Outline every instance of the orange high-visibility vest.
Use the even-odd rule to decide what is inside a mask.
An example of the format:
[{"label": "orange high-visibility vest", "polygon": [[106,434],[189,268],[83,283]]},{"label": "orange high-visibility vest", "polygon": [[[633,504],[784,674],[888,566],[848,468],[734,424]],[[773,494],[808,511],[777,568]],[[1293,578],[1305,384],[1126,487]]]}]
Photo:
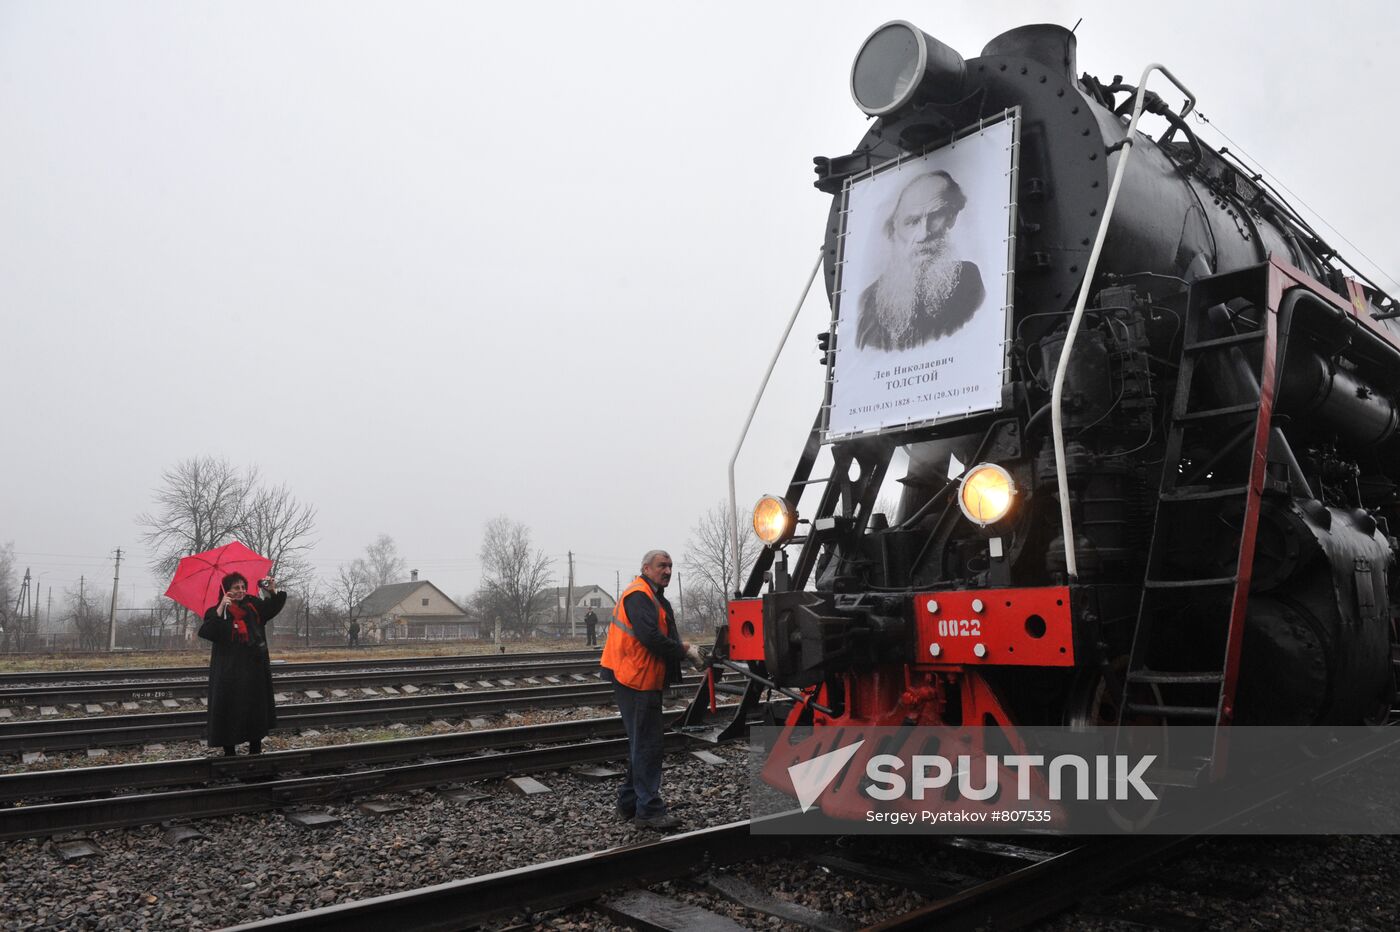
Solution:
[{"label": "orange high-visibility vest", "polygon": [[600,664],[611,670],[617,682],[639,691],[660,690],[665,686],[666,662],[646,649],[636,636],[625,609],[626,598],[632,593],[643,592],[657,606],[659,631],[664,636],[669,636],[669,619],[666,611],[645,578],[639,575],[622,594],[613,611],[612,627],[616,630],[607,638]]}]

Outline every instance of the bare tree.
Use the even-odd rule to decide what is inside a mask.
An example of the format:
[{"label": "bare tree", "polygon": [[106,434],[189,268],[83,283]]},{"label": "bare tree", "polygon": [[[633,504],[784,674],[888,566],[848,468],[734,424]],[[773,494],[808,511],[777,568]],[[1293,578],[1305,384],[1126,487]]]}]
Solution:
[{"label": "bare tree", "polygon": [[336,576],[328,582],[328,598],[345,630],[360,617],[363,609],[363,601],[375,587],[370,582],[366,561],[361,558],[338,567]]},{"label": "bare tree", "polygon": [[[714,505],[702,515],[692,530],[683,564],[686,571],[686,603],[690,610],[709,623],[714,623],[727,616],[727,607],[735,576],[735,558],[733,548],[733,519],[726,502]],[[738,563],[741,578],[747,576],[763,546],[750,529],[751,519],[750,515],[744,527],[740,529]]]},{"label": "bare tree", "polygon": [[334,610],[328,611],[327,600],[335,600],[336,596],[333,590],[328,590],[319,579],[307,579],[302,582],[301,589],[297,596],[297,610],[300,614],[296,615],[289,630],[302,635],[308,645],[316,632],[334,631],[342,634],[348,626],[349,620],[342,621],[339,612]]},{"label": "bare tree", "polygon": [[305,627],[304,634],[308,642],[313,634],[313,616],[318,616],[317,606],[325,604],[328,594],[320,580],[314,579],[308,579],[302,583],[301,597],[303,604],[303,616],[300,621]]},{"label": "bare tree", "polygon": [[520,637],[528,636],[533,618],[543,607],[542,596],[552,581],[552,560],[531,546],[531,532],[527,527],[502,515],[491,520],[486,525],[480,553],[484,574],[483,602],[499,613],[506,627]]},{"label": "bare tree", "polygon": [[284,484],[276,487],[264,486],[250,489],[242,525],[238,532],[242,542],[274,563],[274,574],[283,588],[300,588],[311,575],[308,555],[315,542],[312,538],[317,510],[312,506],[298,501]]},{"label": "bare tree", "polygon": [[80,648],[84,650],[98,650],[107,646],[108,632],[108,618],[99,605],[97,599],[88,592],[68,590],[65,594],[66,608],[65,616],[67,621],[77,635]]},{"label": "bare tree", "polygon": [[22,639],[24,620],[19,605],[19,587],[16,581],[13,541],[0,546],[0,648],[8,652],[15,645],[14,649],[18,649],[18,645]]},{"label": "bare tree", "polygon": [[[399,555],[394,540],[390,535],[381,533],[374,542],[366,546],[364,556],[339,566],[334,577],[327,581],[324,597],[335,617],[335,624],[343,634],[363,613],[363,601],[381,586],[402,582],[407,573],[407,562]],[[318,591],[308,596],[314,601],[324,598]],[[365,631],[361,636],[367,638],[371,632]]]},{"label": "bare tree", "polygon": [[251,488],[257,483],[255,469],[244,475],[226,460],[209,457],[195,457],[183,461],[165,472],[155,494],[156,510],[140,515],[137,522],[144,527],[143,540],[151,550],[151,569],[159,576],[168,577],[172,575],[181,557],[218,546],[236,538],[245,525]]},{"label": "bare tree", "polygon": [[398,553],[394,539],[388,534],[381,533],[374,542],[366,547],[366,557],[359,561],[370,585],[370,591],[381,586],[403,581],[407,574],[407,563]]},{"label": "bare tree", "polygon": [[172,646],[182,610],[180,606],[169,599],[160,597],[152,600],[151,604],[139,613],[134,612],[125,621],[119,621],[118,626],[125,642],[149,649],[165,649]]}]

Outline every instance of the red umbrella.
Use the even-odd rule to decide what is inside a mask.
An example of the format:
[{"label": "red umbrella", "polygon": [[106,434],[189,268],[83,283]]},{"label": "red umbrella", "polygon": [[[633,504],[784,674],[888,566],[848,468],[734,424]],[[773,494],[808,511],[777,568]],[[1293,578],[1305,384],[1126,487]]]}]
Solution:
[{"label": "red umbrella", "polygon": [[164,594],[175,602],[200,615],[222,598],[221,585],[225,575],[236,572],[244,576],[251,592],[256,592],[257,581],[268,576],[273,566],[272,561],[258,554],[239,542],[235,542],[201,553],[182,558],[178,564],[174,578]]}]

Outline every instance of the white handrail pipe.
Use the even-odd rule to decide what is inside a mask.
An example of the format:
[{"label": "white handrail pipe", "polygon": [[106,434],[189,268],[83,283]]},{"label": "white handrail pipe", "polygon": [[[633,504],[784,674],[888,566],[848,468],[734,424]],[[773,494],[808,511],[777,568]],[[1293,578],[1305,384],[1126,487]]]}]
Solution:
[{"label": "white handrail pipe", "polygon": [[1056,368],[1051,401],[1052,430],[1058,491],[1066,559],[1066,569],[1070,580],[1075,581],[1078,575],[1065,455],[1062,416],[1063,386],[1071,352],[1086,306],[1090,284],[1094,276],[1125,170],[1134,142],[1133,134],[1142,111],[1148,78],[1155,71],[1159,71],[1188,97],[1182,113],[1184,117],[1194,106],[1196,98],[1169,70],[1159,63],[1152,63],[1145,68],[1138,86],[1133,110],[1101,220]]}]

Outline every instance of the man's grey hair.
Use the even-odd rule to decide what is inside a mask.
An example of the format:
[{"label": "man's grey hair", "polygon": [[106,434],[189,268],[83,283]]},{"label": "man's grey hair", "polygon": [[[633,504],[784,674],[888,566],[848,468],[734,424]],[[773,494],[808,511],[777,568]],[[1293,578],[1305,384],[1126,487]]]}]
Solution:
[{"label": "man's grey hair", "polygon": [[896,219],[905,194],[913,187],[926,179],[937,178],[944,182],[946,192],[945,209],[955,219],[966,206],[967,200],[962,188],[946,170],[935,170],[919,174],[906,183],[899,193],[890,209],[887,217],[882,226],[882,230],[886,238],[893,238]]},{"label": "man's grey hair", "polygon": [[660,556],[670,557],[669,553],[663,550],[648,550],[644,556],[641,565],[642,569],[644,569],[652,564]]}]

